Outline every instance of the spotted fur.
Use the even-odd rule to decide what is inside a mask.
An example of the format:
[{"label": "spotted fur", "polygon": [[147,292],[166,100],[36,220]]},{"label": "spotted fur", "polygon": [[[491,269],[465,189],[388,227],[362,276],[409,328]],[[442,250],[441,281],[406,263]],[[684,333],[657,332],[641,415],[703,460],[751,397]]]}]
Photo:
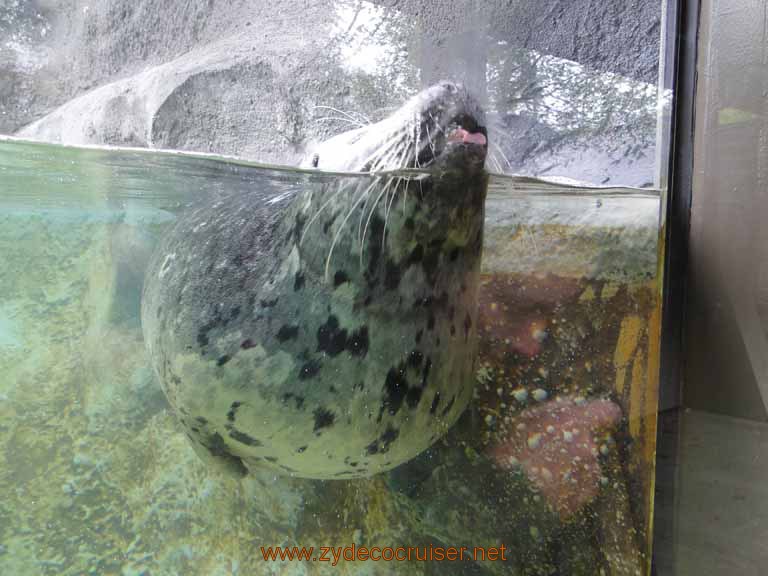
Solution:
[{"label": "spotted fur", "polygon": [[[160,382],[196,450],[204,458],[240,475],[258,466],[303,477],[330,478],[367,476],[394,467],[423,451],[455,422],[472,396],[476,341],[475,333],[486,177],[483,167],[485,148],[450,140],[448,133],[456,125],[467,131],[483,129],[482,111],[462,87],[444,82],[417,95],[387,119],[332,138],[311,151],[307,165],[322,169],[373,172],[367,176],[322,178],[304,181],[293,194],[226,194],[190,208],[162,240],[147,272],[142,307],[142,324],[149,355]],[[401,172],[405,168],[422,169],[419,174]]]}]

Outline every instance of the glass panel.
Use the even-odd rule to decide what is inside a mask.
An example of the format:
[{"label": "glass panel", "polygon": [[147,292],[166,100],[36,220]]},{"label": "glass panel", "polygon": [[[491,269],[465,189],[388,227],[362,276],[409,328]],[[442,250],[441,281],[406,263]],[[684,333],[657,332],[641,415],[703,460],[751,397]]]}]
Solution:
[{"label": "glass panel", "polygon": [[704,0],[701,4],[698,50],[693,182],[685,318],[683,409],[664,415],[665,440],[660,447],[660,467],[668,468],[667,482],[660,485],[660,520],[664,528],[664,554],[659,574],[763,574],[768,560],[765,544],[766,511],[764,489],[768,471],[765,464],[768,411],[768,337],[765,215],[766,211],[766,137],[768,133],[766,98],[768,65],[765,40],[768,21],[765,2]]},{"label": "glass panel", "polygon": [[[0,141],[0,424],[0,570],[16,574],[323,574],[338,569],[367,574],[646,574],[649,570],[659,351],[659,221],[666,125],[656,117],[669,96],[657,97],[661,7],[655,1],[622,10],[585,3],[441,4],[336,1],[324,3],[232,3],[102,3],[80,7],[68,17],[51,5],[2,8],[0,25],[14,33],[0,67],[15,89],[0,93],[4,130],[21,136]],[[106,144],[187,150],[192,153],[102,147]],[[267,556],[293,553],[314,546],[307,559]]]}]

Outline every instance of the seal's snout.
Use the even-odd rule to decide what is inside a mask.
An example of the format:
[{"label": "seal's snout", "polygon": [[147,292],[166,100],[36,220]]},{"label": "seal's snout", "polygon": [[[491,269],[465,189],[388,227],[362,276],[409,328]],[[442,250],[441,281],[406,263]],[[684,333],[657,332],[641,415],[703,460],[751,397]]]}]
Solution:
[{"label": "seal's snout", "polygon": [[488,137],[483,109],[478,102],[463,85],[448,81],[443,81],[423,90],[415,95],[398,110],[385,119],[338,135],[313,148],[302,163],[302,167],[329,170],[358,172],[375,172],[413,168],[419,169],[449,167],[469,168],[473,172],[484,165],[488,144]]},{"label": "seal's snout", "polygon": [[448,142],[458,142],[466,144],[471,144],[483,147],[487,147],[487,131],[485,127],[478,124],[477,120],[473,117],[466,114],[462,114],[449,123],[449,130],[446,137]]},{"label": "seal's snout", "polygon": [[487,138],[485,135],[484,130],[482,131],[470,132],[463,128],[458,128],[448,134],[447,138],[448,142],[460,142],[466,144],[471,144],[479,146],[487,147]]},{"label": "seal's snout", "polygon": [[416,104],[421,121],[419,155],[417,165],[424,168],[438,161],[442,164],[446,157],[463,157],[466,161],[459,164],[476,166],[484,163],[488,145],[488,137],[485,125],[485,115],[479,103],[462,84],[444,81],[425,90],[416,97]]},{"label": "seal's snout", "polygon": [[445,90],[450,93],[455,93],[464,88],[462,84],[444,80],[438,83],[437,85]]}]

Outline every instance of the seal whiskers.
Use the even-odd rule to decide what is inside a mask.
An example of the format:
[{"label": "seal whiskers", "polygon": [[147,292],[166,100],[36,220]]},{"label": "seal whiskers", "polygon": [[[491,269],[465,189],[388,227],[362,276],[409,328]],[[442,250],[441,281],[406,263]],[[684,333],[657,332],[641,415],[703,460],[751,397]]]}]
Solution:
[{"label": "seal whiskers", "polygon": [[[382,232],[382,237],[381,244],[383,248],[386,243],[386,236],[387,228],[389,221],[389,216],[392,205],[394,203],[397,193],[397,186],[395,185],[388,203],[385,210],[385,217],[384,224]],[[388,185],[387,190],[394,180],[393,178]],[[387,201],[385,197],[385,204]]]},{"label": "seal whiskers", "polygon": [[307,223],[301,236],[299,244],[302,244],[312,224],[319,217],[326,207],[332,203],[338,196],[347,191],[346,185],[343,185],[326,200],[309,220]]},{"label": "seal whiskers", "polygon": [[511,162],[508,159],[499,145],[494,142],[491,142],[492,147],[493,146],[497,153],[501,155],[501,156],[504,160],[507,166],[507,167],[511,168],[512,166]]},{"label": "seal whiskers", "polygon": [[347,222],[354,212],[355,209],[364,198],[366,198],[372,188],[380,181],[380,177],[376,176],[370,186],[366,190],[366,191],[360,194],[358,199],[353,203],[344,219],[339,226],[333,238],[326,260],[324,274],[325,279],[328,280],[328,276],[331,258],[333,253],[333,250]]},{"label": "seal whiskers", "polygon": [[388,189],[388,184],[382,190],[376,198],[370,210],[365,226],[363,230],[363,234],[361,242],[361,247],[360,254],[362,259],[364,252],[364,243],[368,228],[369,224],[378,204],[381,200],[383,196],[387,193]]},{"label": "seal whiskers", "polygon": [[354,120],[349,119],[344,117],[330,116],[323,116],[325,117],[316,118],[313,122],[335,121],[346,122],[358,127],[362,127],[366,126],[362,122]]},{"label": "seal whiskers", "polygon": [[331,106],[323,105],[315,105],[312,109],[326,109],[341,114],[346,117],[362,126],[369,125],[371,122],[369,118],[360,113],[357,114],[364,120],[364,122],[356,118],[351,114]]},{"label": "seal whiskers", "polygon": [[363,170],[371,163],[372,163],[368,171],[373,172],[384,170],[388,160],[396,155],[400,141],[397,134],[393,134],[390,138],[382,147],[382,150],[374,152],[363,161],[360,169]]}]

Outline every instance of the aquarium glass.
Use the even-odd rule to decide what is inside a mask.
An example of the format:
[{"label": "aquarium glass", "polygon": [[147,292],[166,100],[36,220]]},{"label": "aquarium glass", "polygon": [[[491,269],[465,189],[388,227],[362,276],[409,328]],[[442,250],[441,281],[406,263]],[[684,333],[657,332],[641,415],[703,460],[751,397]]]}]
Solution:
[{"label": "aquarium glass", "polygon": [[[420,2],[120,2],[114,0],[65,11],[63,2],[0,7],[0,112],[0,169],[0,557],[0,573],[19,575],[310,574],[645,575],[650,571],[660,332],[660,226],[666,183],[670,90],[660,57],[669,24],[658,1],[623,9],[594,3]],[[457,321],[458,336],[476,336],[477,356],[466,378],[469,402],[457,420],[439,431],[414,457],[386,471],[347,479],[312,479],[270,460],[234,476],[200,457],[187,433],[211,422],[187,423],[165,396],[142,335],[141,303],[147,268],[167,232],[189,212],[221,199],[286,198],[379,186],[377,174],[328,172],[312,168],[313,143],[387,118],[411,95],[441,80],[463,82],[486,110],[488,183],[476,317]],[[361,335],[343,334],[329,320],[312,353],[356,355]],[[231,405],[217,433],[224,443],[257,441],[234,429],[239,406]],[[418,167],[387,176],[423,192],[430,176]],[[318,443],[332,418],[358,418],[359,414],[314,414]],[[390,431],[368,453],[385,451],[395,439]],[[432,412],[446,410],[450,399],[430,397]],[[421,399],[402,393],[403,411]],[[333,226],[367,226],[357,217]],[[232,449],[208,443],[213,457]],[[404,360],[423,370],[423,359],[405,355]],[[327,278],[344,289],[344,276]]]}]

